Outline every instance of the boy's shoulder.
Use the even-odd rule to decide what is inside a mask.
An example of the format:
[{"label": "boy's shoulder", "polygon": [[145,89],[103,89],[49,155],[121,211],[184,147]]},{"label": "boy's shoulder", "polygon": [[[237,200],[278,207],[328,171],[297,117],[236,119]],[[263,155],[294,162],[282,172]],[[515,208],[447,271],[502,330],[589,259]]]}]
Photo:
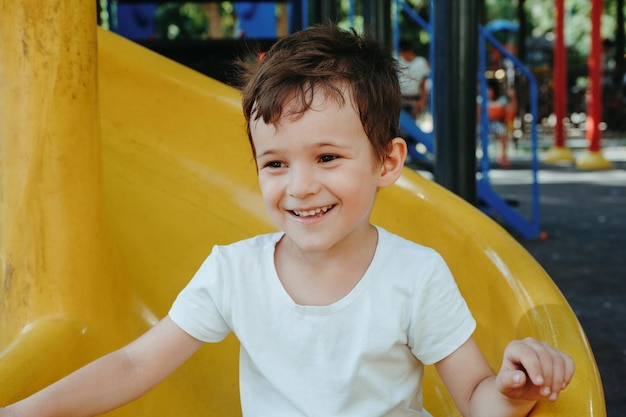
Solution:
[{"label": "boy's shoulder", "polygon": [[436,250],[432,248],[405,238],[397,234],[388,231],[380,226],[376,226],[378,232],[379,240],[378,249],[389,251],[392,253],[403,256],[415,256],[424,257],[441,258],[441,256]]},{"label": "boy's shoulder", "polygon": [[266,247],[274,247],[283,235],[283,232],[272,232],[252,236],[236,241],[228,243],[219,244],[215,244],[214,251],[216,247],[221,252],[232,252],[256,250]]}]

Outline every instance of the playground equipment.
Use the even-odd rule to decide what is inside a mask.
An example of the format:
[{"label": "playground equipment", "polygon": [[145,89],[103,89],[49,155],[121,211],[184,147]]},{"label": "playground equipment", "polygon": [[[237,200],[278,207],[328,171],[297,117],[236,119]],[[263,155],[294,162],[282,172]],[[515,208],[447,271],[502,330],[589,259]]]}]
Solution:
[{"label": "playground equipment", "polygon": [[[486,205],[486,210],[493,210],[506,222],[525,238],[539,238],[543,236],[540,227],[539,189],[538,176],[539,167],[537,126],[538,114],[537,108],[538,94],[538,87],[533,74],[493,36],[489,26],[485,27],[479,26],[479,84],[482,97],[480,127],[480,143],[482,150],[482,155],[480,160],[481,174],[478,180],[478,194]],[[515,66],[528,80],[530,112],[531,117],[530,130],[531,158],[531,212],[530,219],[526,219],[495,192],[491,185],[489,175],[490,168],[489,147],[489,126],[487,103],[487,82],[485,77],[486,63],[486,45],[487,41],[505,57],[511,61]]]},{"label": "playground equipment", "polygon": [[[533,74],[493,36],[492,32],[506,27],[508,31],[517,29],[511,22],[495,21],[485,27],[479,26],[477,30],[479,34],[479,58],[478,83],[480,87],[480,94],[483,98],[481,106],[481,115],[479,127],[479,136],[482,153],[479,163],[480,173],[477,183],[477,193],[485,211],[498,217],[510,226],[524,238],[533,239],[540,238],[544,236],[540,229],[538,170],[537,107],[537,84]],[[530,113],[532,117],[530,126],[531,138],[531,212],[530,219],[525,218],[494,191],[489,178],[491,166],[489,150],[489,124],[487,104],[487,88],[485,76],[487,58],[486,53],[486,45],[487,41],[513,64],[528,79],[530,92]],[[400,119],[400,127],[408,135],[410,140],[423,144],[428,153],[434,154],[436,146],[433,132],[426,133],[419,128],[408,114],[402,113]],[[432,27],[404,2],[396,1],[404,13],[426,30],[432,34]],[[427,159],[424,154],[417,151],[412,145],[409,149],[409,155],[419,160]],[[432,51],[430,56],[431,66],[434,72],[437,64]],[[399,39],[397,23],[395,29],[395,39]]]},{"label": "playground equipment", "polygon": [[545,153],[544,162],[549,163],[554,163],[571,162],[575,160],[571,149],[566,147],[566,134],[565,127],[563,122],[566,116],[567,106],[567,53],[566,49],[564,28],[565,14],[564,0],[555,0],[555,22],[553,56],[553,71],[552,82],[554,91],[553,94],[553,108],[555,117],[557,121],[554,127],[554,146]]},{"label": "playground equipment", "polygon": [[559,163],[575,161],[577,168],[588,170],[603,170],[612,168],[612,164],[604,157],[601,147],[601,134],[600,124],[602,117],[602,76],[603,72],[602,63],[603,47],[600,27],[602,23],[601,19],[604,6],[601,0],[591,0],[591,11],[590,15],[591,27],[591,51],[588,59],[589,79],[589,92],[587,100],[587,121],[586,136],[589,144],[588,149],[575,159],[571,149],[566,147],[566,135],[564,123],[566,114],[567,66],[564,29],[565,11],[564,0],[555,0],[555,28],[553,81],[554,89],[554,113],[556,118],[554,144],[546,153],[544,159],[544,163]]},{"label": "playground equipment", "polygon": [[[32,1],[23,8],[40,12],[32,22],[58,22],[59,14],[67,18],[64,24],[16,30],[23,23],[18,12],[2,23],[0,65],[7,88],[0,91],[0,129],[2,189],[0,228],[0,309],[0,404],[4,405],[45,386],[92,359],[135,338],[166,313],[171,302],[213,246],[272,230],[257,189],[254,169],[243,126],[238,92],[110,33],[90,31],[89,20],[52,5]],[[511,339],[532,336],[543,339],[570,353],[578,364],[575,378],[557,403],[540,402],[532,416],[606,416],[600,379],[589,343],[568,304],[542,268],[510,235],[485,215],[451,193],[407,169],[396,186],[381,191],[372,220],[391,231],[442,252],[479,324],[475,337],[492,366],[497,369],[505,345]],[[205,346],[191,360],[145,397],[107,416],[240,416],[237,387],[237,341],[232,337],[219,344]],[[425,405],[433,415],[459,416],[432,366],[425,376]],[[41,63],[48,63],[48,72],[39,73]],[[62,36],[70,31],[79,41]]]},{"label": "playground equipment", "polygon": [[[603,72],[602,63],[602,49],[601,22],[604,5],[603,1],[599,0],[592,0],[592,6],[590,15],[591,25],[591,49],[588,61],[590,85],[590,90],[587,114],[588,126],[586,133],[589,144],[588,150],[576,159],[576,165],[578,168],[591,170],[602,170],[612,168],[612,164],[604,156],[601,149],[601,135],[600,124],[602,117],[602,76]],[[563,0],[557,0],[557,3],[563,3]]]}]

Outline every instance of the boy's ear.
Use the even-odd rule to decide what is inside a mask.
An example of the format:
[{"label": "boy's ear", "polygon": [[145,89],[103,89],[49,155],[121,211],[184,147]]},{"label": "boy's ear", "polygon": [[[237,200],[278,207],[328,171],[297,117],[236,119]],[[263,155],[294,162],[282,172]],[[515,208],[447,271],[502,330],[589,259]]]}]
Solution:
[{"label": "boy's ear", "polygon": [[390,151],[383,162],[378,183],[379,188],[387,187],[394,184],[401,175],[404,164],[407,154],[407,146],[405,140],[399,137],[395,137],[390,144]]}]

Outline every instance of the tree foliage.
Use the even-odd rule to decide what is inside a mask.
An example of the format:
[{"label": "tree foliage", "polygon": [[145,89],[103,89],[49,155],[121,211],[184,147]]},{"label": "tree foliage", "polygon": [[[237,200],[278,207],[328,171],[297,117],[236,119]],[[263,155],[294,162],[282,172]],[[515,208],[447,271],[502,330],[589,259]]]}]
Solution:
[{"label": "tree foliage", "polygon": [[[584,56],[588,55],[590,48],[590,35],[591,25],[589,19],[591,0],[565,0],[565,42],[567,46],[576,50],[579,54]],[[555,14],[554,0],[528,0],[524,1],[530,36],[553,38]],[[503,19],[516,20],[518,1],[502,0],[486,0],[487,16],[489,20],[498,18]],[[614,39],[616,28],[617,2],[613,0],[605,0],[605,5],[601,28],[601,34],[604,39]]]}]

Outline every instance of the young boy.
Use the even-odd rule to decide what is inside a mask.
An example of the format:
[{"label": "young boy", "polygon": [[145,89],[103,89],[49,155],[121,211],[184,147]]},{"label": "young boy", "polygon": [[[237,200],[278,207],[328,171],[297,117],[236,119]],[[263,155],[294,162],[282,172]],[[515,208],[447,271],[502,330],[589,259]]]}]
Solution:
[{"label": "young boy", "polygon": [[281,39],[267,54],[243,90],[243,106],[258,173],[258,179],[267,210],[281,232],[259,236],[226,246],[217,246],[173,304],[169,314],[152,329],[127,346],[92,363],[38,393],[0,411],[0,416],[88,416],[105,412],[140,397],[178,367],[205,342],[217,342],[233,331],[241,341],[240,384],[243,416],[426,416],[421,400],[421,381],[424,364],[434,363],[463,416],[526,416],[541,397],[554,402],[573,376],[574,365],[569,356],[533,339],[512,342],[505,350],[501,371],[495,376],[471,337],[476,325],[444,262],[434,251],[405,240],[369,223],[377,189],[392,185],[400,176],[406,154],[405,140],[395,136],[401,102],[395,62],[376,42],[330,26],[318,26]]}]

